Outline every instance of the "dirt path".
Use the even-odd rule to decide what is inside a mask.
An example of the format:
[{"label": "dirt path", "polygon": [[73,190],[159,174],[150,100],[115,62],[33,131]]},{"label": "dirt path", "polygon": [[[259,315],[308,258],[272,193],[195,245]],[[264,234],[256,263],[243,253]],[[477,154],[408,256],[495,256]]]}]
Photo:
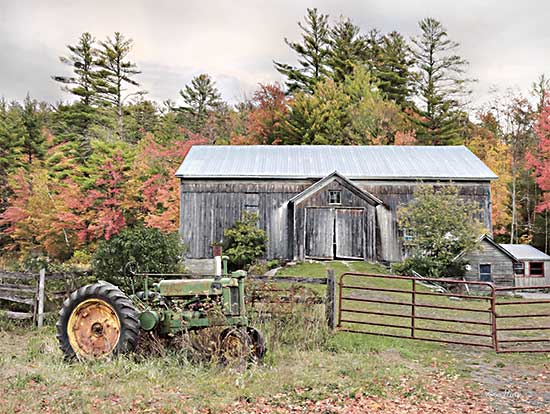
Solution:
[{"label": "dirt path", "polygon": [[507,364],[503,362],[487,359],[483,353],[475,354],[467,352],[464,356],[464,362],[469,370],[469,374],[474,382],[480,385],[485,392],[492,408],[499,414],[539,413],[544,414],[550,413],[550,357],[547,362],[534,366],[529,366],[519,363],[513,363]]}]

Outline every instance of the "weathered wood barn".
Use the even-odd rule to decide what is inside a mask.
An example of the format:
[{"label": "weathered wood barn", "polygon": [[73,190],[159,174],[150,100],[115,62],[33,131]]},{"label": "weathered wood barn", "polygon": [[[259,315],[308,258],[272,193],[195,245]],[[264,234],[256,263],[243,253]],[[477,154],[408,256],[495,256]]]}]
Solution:
[{"label": "weathered wood barn", "polygon": [[266,230],[268,238],[267,257],[296,260],[345,258],[392,262],[401,260],[403,235],[399,233],[396,222],[398,207],[410,201],[419,184],[456,185],[461,196],[480,204],[480,220],[491,232],[491,204],[490,181],[496,178],[495,174],[464,146],[429,147],[421,146],[194,146],[176,173],[181,179],[181,194],[180,231],[187,248],[187,257],[194,259],[207,258],[212,256],[211,243],[222,241],[224,229],[230,227],[245,211],[258,212],[260,227]]}]

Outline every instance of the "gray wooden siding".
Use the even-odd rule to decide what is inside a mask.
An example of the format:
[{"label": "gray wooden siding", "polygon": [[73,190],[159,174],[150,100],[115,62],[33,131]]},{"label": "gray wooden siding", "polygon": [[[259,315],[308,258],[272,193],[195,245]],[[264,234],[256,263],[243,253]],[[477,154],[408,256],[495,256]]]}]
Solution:
[{"label": "gray wooden siding", "polygon": [[466,271],[465,278],[470,281],[479,281],[479,264],[490,264],[491,266],[492,279],[495,284],[501,286],[514,286],[513,260],[486,240],[482,240],[479,245],[479,249],[468,254],[463,259],[471,266],[471,270]]},{"label": "gray wooden siding", "polygon": [[[305,207],[335,207],[328,205],[328,191],[332,189],[340,189],[342,193],[341,207],[365,208],[364,224],[365,228],[364,240],[365,258],[371,260],[399,261],[402,256],[401,240],[398,233],[397,220],[398,206],[408,203],[414,196],[414,190],[421,183],[402,181],[353,181],[357,186],[381,199],[385,205],[373,206],[336,181],[331,183],[294,208],[287,202],[293,197],[312,185],[316,180],[182,180],[181,191],[180,230],[183,240],[188,248],[186,255],[191,258],[207,258],[212,256],[211,242],[223,240],[223,230],[233,225],[245,210],[259,212],[259,226],[268,232],[267,258],[301,259],[305,258],[305,232],[304,211]],[[478,217],[490,229],[490,191],[488,182],[457,182],[460,194],[465,199],[477,201],[482,210]]]}]

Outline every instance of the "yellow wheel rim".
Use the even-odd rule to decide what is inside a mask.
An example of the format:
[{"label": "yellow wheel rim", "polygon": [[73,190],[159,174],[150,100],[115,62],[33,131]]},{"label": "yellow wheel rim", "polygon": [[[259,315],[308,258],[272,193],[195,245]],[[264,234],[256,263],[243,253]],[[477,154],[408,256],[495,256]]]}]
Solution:
[{"label": "yellow wheel rim", "polygon": [[69,319],[67,327],[67,331],[70,344],[73,350],[78,356],[89,359],[97,359],[110,355],[116,347],[120,338],[121,323],[115,310],[110,304],[103,300],[94,298],[86,300],[79,304],[72,312]]}]

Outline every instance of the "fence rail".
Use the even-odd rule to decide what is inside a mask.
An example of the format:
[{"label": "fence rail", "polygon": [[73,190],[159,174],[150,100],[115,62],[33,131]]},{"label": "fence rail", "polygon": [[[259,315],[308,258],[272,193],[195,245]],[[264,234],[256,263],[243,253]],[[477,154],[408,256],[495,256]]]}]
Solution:
[{"label": "fence rail", "polygon": [[[539,290],[550,289],[550,286],[514,287],[504,287],[498,288],[488,282],[473,282],[461,280],[358,273],[347,272],[341,275],[338,283],[339,287],[337,330],[345,332],[350,332],[381,336],[490,348],[498,352],[550,352],[550,338],[540,334],[550,330],[550,314],[549,310],[550,299],[542,298],[518,300],[505,297],[505,293],[529,290]],[[426,282],[436,282],[458,292],[435,292],[420,288]],[[531,307],[521,313],[511,311],[502,311],[505,307],[510,309],[520,305]],[[394,282],[397,286],[387,287],[388,280]],[[535,306],[544,306],[543,310],[535,311]],[[463,290],[471,291],[478,293],[463,294]],[[539,319],[546,320],[547,324],[539,323]],[[509,332],[513,332],[515,336],[510,336]],[[522,323],[518,324],[518,318]]]},{"label": "fence rail", "polygon": [[[0,270],[0,302],[5,303],[4,307],[0,305],[0,309],[7,318],[20,320],[31,319],[33,323],[42,326],[45,313],[45,303],[48,298],[53,299],[61,299],[65,297],[76,287],[74,281],[88,275],[88,272],[71,272],[69,273],[57,272],[48,273],[43,269],[38,272],[16,272]],[[57,292],[46,292],[46,283],[49,281],[65,281],[66,290]]]}]

